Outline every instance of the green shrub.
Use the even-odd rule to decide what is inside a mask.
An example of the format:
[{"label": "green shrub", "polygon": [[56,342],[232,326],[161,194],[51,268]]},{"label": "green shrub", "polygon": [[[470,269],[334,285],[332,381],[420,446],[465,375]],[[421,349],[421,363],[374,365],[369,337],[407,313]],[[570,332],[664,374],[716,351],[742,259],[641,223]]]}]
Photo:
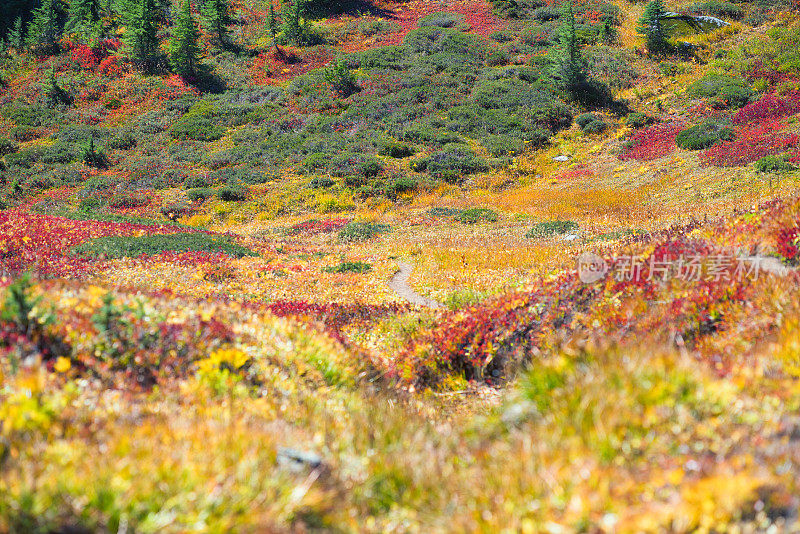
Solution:
[{"label": "green shrub", "polygon": [[352,54],[346,58],[348,65],[352,68],[360,68],[365,70],[380,69],[402,70],[408,66],[408,52],[403,46],[386,46],[384,47],[379,47]]},{"label": "green shrub", "polygon": [[335,273],[364,273],[371,270],[371,265],[363,262],[341,262],[339,265],[322,268],[324,272]]},{"label": "green shrub", "polygon": [[363,154],[348,153],[344,153],[328,159],[327,165],[333,175],[339,177],[351,175],[366,177],[374,177],[380,174],[384,168],[383,163],[376,157]]},{"label": "green shrub", "polygon": [[689,150],[699,150],[708,148],[721,141],[727,141],[731,140],[735,137],[734,130],[728,126],[714,121],[707,121],[701,124],[693,126],[679,133],[676,138],[676,144],[680,147]]},{"label": "green shrub", "polygon": [[462,210],[456,208],[442,207],[432,207],[427,213],[431,216],[439,218],[453,218],[459,215]]},{"label": "green shrub", "polygon": [[488,47],[485,42],[477,36],[465,33],[449,28],[443,28],[435,26],[412,29],[404,38],[403,45],[412,53],[430,54],[439,53],[468,55],[479,58],[484,58]]},{"label": "green shrub", "polygon": [[233,185],[239,184],[256,185],[265,183],[273,178],[272,176],[246,167],[227,167],[218,170],[208,175],[212,183],[221,183]]},{"label": "green shrub", "polygon": [[762,158],[755,163],[755,167],[758,172],[765,173],[783,173],[796,171],[797,167],[788,161],[784,157],[773,155],[769,155]]},{"label": "green shrub", "polygon": [[638,112],[634,112],[627,115],[625,121],[627,127],[632,128],[641,128],[649,125],[654,123],[655,119],[644,113]]},{"label": "green shrub", "polygon": [[543,6],[534,10],[532,14],[533,18],[541,22],[545,22],[554,21],[560,18],[562,12],[559,6]]},{"label": "green shrub", "polygon": [[686,92],[692,97],[712,98],[712,104],[722,107],[729,107],[740,108],[749,102],[754,93],[745,80],[733,76],[712,74],[706,76],[689,86]]},{"label": "green shrub", "polygon": [[189,200],[193,202],[202,202],[216,195],[217,191],[213,188],[207,187],[197,187],[186,191],[186,195]]},{"label": "green shrub", "polygon": [[738,20],[744,16],[744,12],[742,8],[731,2],[715,0],[701,2],[695,3],[688,7],[688,11],[693,14],[710,15],[718,17],[723,17]]},{"label": "green shrub", "polygon": [[585,128],[588,124],[595,121],[600,120],[599,117],[592,113],[585,113],[575,117],[575,121],[581,129]]},{"label": "green shrub", "polygon": [[107,202],[108,207],[114,209],[130,209],[148,205],[151,200],[147,196],[133,192],[122,191],[111,196]]},{"label": "green shrub", "polygon": [[169,134],[176,139],[183,140],[214,141],[223,137],[227,129],[219,125],[207,117],[191,115],[186,115],[180,119],[168,129]]},{"label": "green shrub", "polygon": [[507,136],[497,135],[492,135],[482,138],[480,141],[483,146],[489,153],[492,157],[513,156],[517,156],[523,152],[525,144],[523,140]]},{"label": "green shrub", "polygon": [[662,61],[658,64],[659,71],[665,76],[675,76],[686,73],[686,68],[683,64],[673,61],[666,60]]},{"label": "green shrub", "polygon": [[476,156],[468,146],[460,144],[448,144],[442,148],[442,150],[433,154],[425,160],[424,167],[427,172],[433,175],[444,179],[449,182],[454,182],[459,181],[462,176],[488,170],[488,165],[486,161]]},{"label": "green shrub", "polygon": [[308,186],[312,189],[322,189],[331,187],[336,184],[331,178],[327,177],[313,177]]},{"label": "green shrub", "polygon": [[457,26],[463,22],[465,17],[461,14],[449,12],[440,12],[442,11],[429,14],[418,21],[418,27],[429,27],[452,28]]},{"label": "green shrub", "polygon": [[12,139],[19,142],[23,142],[30,141],[37,138],[41,137],[41,131],[38,129],[33,127],[21,125],[15,127],[10,130],[10,135]]},{"label": "green shrub", "polygon": [[359,92],[361,89],[357,82],[355,75],[347,66],[344,60],[340,58],[331,63],[323,69],[324,77],[331,86],[336,94],[342,98],[346,98],[355,93]]},{"label": "green shrub", "polygon": [[493,32],[489,36],[489,38],[499,43],[504,43],[509,42],[514,40],[514,36],[513,32],[505,30],[501,30]]},{"label": "green shrub", "polygon": [[390,187],[392,191],[396,194],[400,194],[410,192],[414,190],[418,187],[418,183],[416,179],[412,177],[406,176],[400,176],[396,177]]},{"label": "green shrub", "polygon": [[0,137],[0,157],[16,152],[19,148],[18,144],[8,138],[4,138]]},{"label": "green shrub", "polygon": [[204,188],[210,187],[214,182],[210,175],[206,174],[202,174],[189,177],[185,180],[183,185],[185,189],[189,189]]},{"label": "green shrub", "polygon": [[605,46],[594,46],[585,50],[584,54],[587,64],[588,74],[595,79],[603,80],[608,86],[616,90],[620,90],[632,87],[639,76],[639,72],[635,67],[635,55],[628,50]]},{"label": "green shrub", "polygon": [[78,210],[82,212],[89,213],[93,212],[101,208],[104,204],[103,200],[97,197],[93,196],[84,198],[80,201],[78,206]]},{"label": "green shrub", "polygon": [[569,233],[578,229],[578,224],[572,221],[545,221],[535,224],[526,235],[527,238],[544,238]]},{"label": "green shrub", "polygon": [[238,202],[246,200],[249,194],[249,190],[247,187],[239,185],[226,185],[218,189],[217,194],[218,198],[224,201]]},{"label": "green shrub", "polygon": [[414,148],[407,144],[391,140],[383,142],[380,148],[380,154],[389,157],[400,159],[413,156],[415,152]]},{"label": "green shrub", "polygon": [[604,132],[608,128],[608,124],[601,120],[594,120],[584,125],[581,129],[582,132],[588,134],[595,134]]},{"label": "green shrub", "polygon": [[233,242],[229,237],[218,235],[202,233],[178,233],[166,235],[154,235],[138,237],[130,236],[109,236],[92,240],[75,247],[74,253],[84,257],[102,257],[113,259],[129,257],[150,256],[166,252],[187,252],[191,251],[206,252],[217,252],[238,258],[246,256],[257,256],[258,254]]},{"label": "green shrub", "polygon": [[358,24],[358,32],[367,37],[382,34],[395,33],[403,29],[398,23],[388,20],[378,19],[376,20],[371,20],[363,21]]},{"label": "green shrub", "polygon": [[57,142],[51,145],[35,146],[6,156],[6,163],[26,168],[37,162],[45,164],[60,164],[67,163],[74,160],[78,157],[78,152],[74,146],[61,142]]},{"label": "green shrub", "polygon": [[460,211],[456,216],[455,219],[460,222],[466,224],[475,224],[479,222],[494,222],[498,220],[498,215],[495,211],[485,208],[471,208]]},{"label": "green shrub", "polygon": [[108,140],[107,143],[108,148],[119,150],[127,150],[136,146],[138,141],[132,130],[121,130]]},{"label": "green shrub", "polygon": [[511,58],[509,52],[505,48],[497,47],[499,48],[494,48],[488,52],[486,59],[486,65],[490,67],[495,67],[508,64]]},{"label": "green shrub", "polygon": [[382,233],[391,232],[391,226],[382,224],[369,222],[351,222],[341,229],[338,235],[339,240],[346,242],[359,241],[364,241],[375,237]]}]

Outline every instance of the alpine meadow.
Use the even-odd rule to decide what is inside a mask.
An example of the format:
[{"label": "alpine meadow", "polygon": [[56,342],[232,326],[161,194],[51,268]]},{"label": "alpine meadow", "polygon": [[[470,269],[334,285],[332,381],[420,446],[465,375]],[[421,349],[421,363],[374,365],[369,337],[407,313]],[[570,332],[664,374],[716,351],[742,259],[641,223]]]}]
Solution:
[{"label": "alpine meadow", "polygon": [[0,534],[182,533],[793,533],[800,527],[800,0],[0,0]]}]

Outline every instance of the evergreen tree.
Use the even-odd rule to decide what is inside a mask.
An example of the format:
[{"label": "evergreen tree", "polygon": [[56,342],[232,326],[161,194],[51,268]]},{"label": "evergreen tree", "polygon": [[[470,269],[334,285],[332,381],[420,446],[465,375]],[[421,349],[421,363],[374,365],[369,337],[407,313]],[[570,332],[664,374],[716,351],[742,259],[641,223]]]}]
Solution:
[{"label": "evergreen tree", "polygon": [[8,41],[10,48],[13,48],[19,51],[23,48],[24,44],[23,23],[21,17],[17,17],[11,30],[8,34]]},{"label": "evergreen tree", "polygon": [[28,27],[27,44],[37,52],[48,53],[54,52],[57,48],[56,44],[60,35],[58,22],[59,17],[57,0],[42,0],[41,6],[33,12],[33,19]]},{"label": "evergreen tree", "polygon": [[586,66],[580,50],[576,33],[575,18],[572,3],[568,1],[564,3],[561,17],[562,21],[559,30],[559,45],[553,48],[553,74],[563,88],[572,92],[578,89],[586,81]]},{"label": "evergreen tree", "polygon": [[42,93],[44,96],[48,107],[54,107],[60,104],[64,104],[69,103],[69,96],[66,91],[59,86],[55,77],[55,70],[52,66],[48,71],[47,78],[42,83]]},{"label": "evergreen tree", "polygon": [[183,76],[191,76],[197,73],[197,69],[199,62],[198,32],[191,14],[191,8],[189,0],[185,0],[181,10],[177,18],[168,47],[169,61],[174,72]]},{"label": "evergreen tree", "polygon": [[274,43],[276,41],[278,28],[276,15],[274,5],[271,0],[270,1],[269,14],[268,23],[268,27],[272,38]]},{"label": "evergreen tree", "polygon": [[82,32],[85,28],[90,27],[100,20],[100,13],[101,9],[99,0],[72,0],[69,10],[67,22],[65,28],[65,32]]},{"label": "evergreen tree", "polygon": [[662,0],[652,0],[646,7],[637,27],[636,31],[645,38],[647,48],[649,53],[661,53],[668,50],[669,46],[663,26],[662,21],[666,14],[666,11]]},{"label": "evergreen tree", "polygon": [[73,0],[70,6],[68,17],[65,27],[65,33],[77,33],[82,41],[93,45],[103,34],[103,27],[100,20],[101,16],[102,7],[99,0]]},{"label": "evergreen tree", "polygon": [[123,53],[133,64],[146,72],[150,72],[155,68],[157,61],[158,44],[155,21],[156,14],[152,0],[136,0],[136,4],[130,6],[130,10],[127,16],[125,32],[123,36]]},{"label": "evergreen tree", "polygon": [[214,43],[218,45],[223,45],[228,42],[229,36],[227,26],[229,19],[227,0],[205,0],[201,10],[201,21],[203,29],[210,35]]},{"label": "evergreen tree", "polygon": [[283,0],[283,34],[289,41],[297,45],[303,44],[304,33],[302,25],[302,16],[304,12],[305,0],[294,0],[290,3],[285,0]]}]

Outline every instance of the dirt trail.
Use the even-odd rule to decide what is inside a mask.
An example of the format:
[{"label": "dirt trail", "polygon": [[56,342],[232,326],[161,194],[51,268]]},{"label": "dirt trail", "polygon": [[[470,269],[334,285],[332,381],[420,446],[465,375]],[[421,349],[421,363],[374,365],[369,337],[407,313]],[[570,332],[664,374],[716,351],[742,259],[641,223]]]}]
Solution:
[{"label": "dirt trail", "polygon": [[396,293],[403,298],[416,305],[432,308],[442,308],[441,304],[431,299],[424,297],[416,292],[407,284],[414,266],[409,263],[398,260],[397,262],[399,269],[392,277],[389,282],[389,287]]}]

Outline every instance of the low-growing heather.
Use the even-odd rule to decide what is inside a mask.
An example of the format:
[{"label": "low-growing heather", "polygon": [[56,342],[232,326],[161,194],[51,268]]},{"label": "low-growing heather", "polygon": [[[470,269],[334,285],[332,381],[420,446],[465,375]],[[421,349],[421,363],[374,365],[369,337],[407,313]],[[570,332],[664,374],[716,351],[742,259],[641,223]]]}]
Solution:
[{"label": "low-growing heather", "polygon": [[467,208],[469,209],[461,210],[455,217],[455,219],[460,222],[466,224],[475,224],[481,222],[494,222],[498,220],[498,214],[493,210],[486,208]]},{"label": "low-growing heather", "polygon": [[334,266],[323,268],[323,272],[336,273],[364,273],[371,270],[371,265],[363,262],[352,262],[346,261]]},{"label": "low-growing heather", "polygon": [[166,235],[160,234],[138,237],[109,236],[95,239],[82,244],[74,248],[74,253],[83,257],[99,257],[112,259],[155,255],[167,252],[199,252],[220,253],[239,258],[246,256],[258,256],[255,252],[233,242],[229,237],[212,234],[187,232]]},{"label": "low-growing heather", "polygon": [[689,150],[699,150],[708,148],[722,141],[731,141],[736,137],[733,129],[726,125],[715,121],[707,121],[701,124],[693,126],[680,132],[676,138],[676,144],[681,148]]},{"label": "low-growing heather", "polygon": [[391,226],[372,222],[354,222],[349,223],[340,230],[338,234],[338,239],[345,242],[362,241],[371,239],[383,233],[391,231]]},{"label": "low-growing heather", "polygon": [[536,224],[527,232],[526,237],[529,238],[545,238],[568,233],[576,231],[580,226],[574,221],[567,221],[557,220],[555,221],[543,221]]},{"label": "low-growing heather", "polygon": [[749,87],[746,81],[737,77],[725,75],[710,74],[695,82],[687,88],[687,93],[691,96],[711,99],[711,105],[722,108],[741,108],[750,101],[754,94],[753,90]]}]

